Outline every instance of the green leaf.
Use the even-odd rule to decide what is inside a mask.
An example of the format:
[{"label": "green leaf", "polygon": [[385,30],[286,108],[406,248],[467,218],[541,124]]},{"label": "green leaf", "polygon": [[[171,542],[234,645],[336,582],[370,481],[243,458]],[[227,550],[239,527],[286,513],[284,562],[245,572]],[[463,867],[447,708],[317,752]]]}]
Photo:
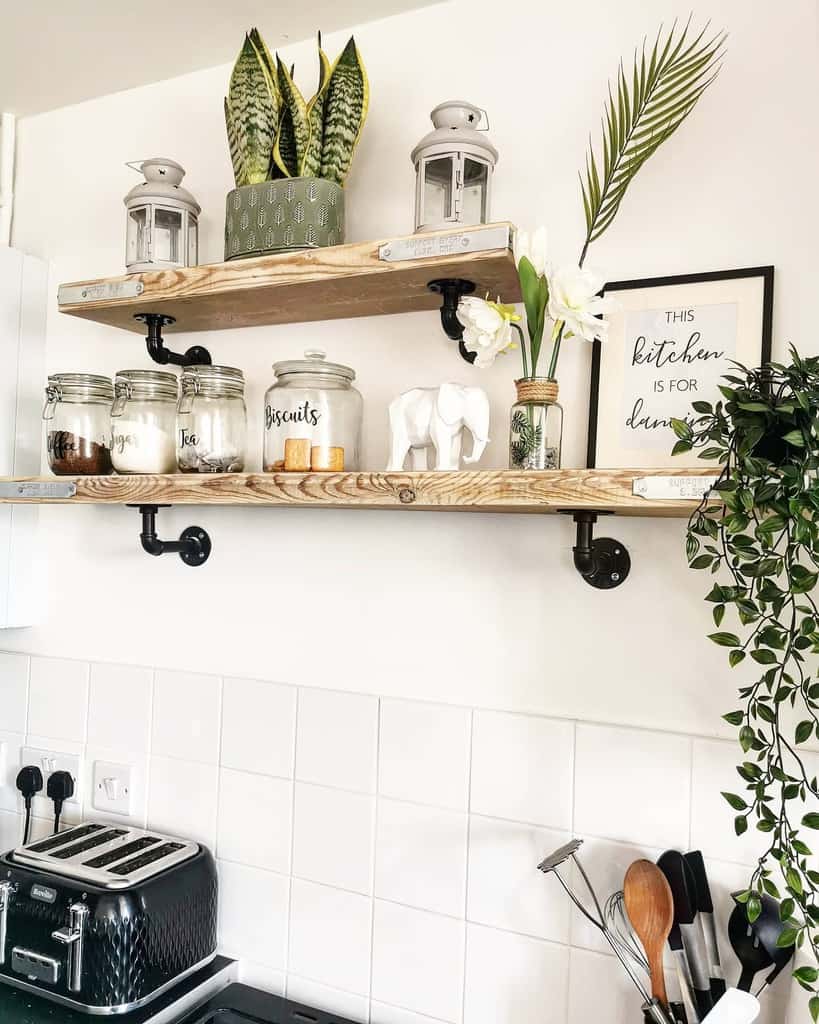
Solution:
[{"label": "green leaf", "polygon": [[748,827],[747,817],[743,815],[739,815],[734,818],[734,824],[735,834],[739,836],[745,833]]},{"label": "green leaf", "polygon": [[803,743],[810,738],[813,732],[814,725],[812,720],[800,721],[795,730],[795,742],[799,744]]},{"label": "green leaf", "polygon": [[287,176],[297,175],[307,155],[310,136],[307,105],[290,72],[277,55],[277,79],[282,98],[284,110],[276,140],[273,156],[277,167]]},{"label": "green leaf", "polygon": [[309,138],[299,171],[300,175],[310,177],[320,176],[324,133],[324,122],[325,106],[331,68],[330,62],[321,45],[321,33],[318,37],[319,77],[317,91],[307,105],[307,118],[309,130]]},{"label": "green leaf", "polygon": [[798,933],[797,929],[789,928],[784,928],[777,939],[776,945],[781,948],[790,948],[795,944]]},{"label": "green leaf", "polygon": [[723,620],[725,612],[725,605],[718,605],[713,608],[713,617],[715,625],[718,627],[720,626]]},{"label": "green leaf", "polygon": [[814,1024],[819,1020],[819,996],[813,995],[809,1001],[809,1010]]},{"label": "green leaf", "polygon": [[369,106],[369,84],[365,67],[352,36],[330,71],[325,103],[324,130],[321,164],[321,177],[343,185],[351,163],[354,151],[359,141]]},{"label": "green leaf", "polygon": [[548,300],[548,291],[544,294],[537,272],[528,258],[524,256],[519,260],[518,273],[524,305],[526,312],[527,326],[530,339],[533,368],[534,373],[540,348],[545,320],[545,313]]},{"label": "green leaf", "polygon": [[[713,561],[713,556],[708,554],[703,554],[695,558],[689,563],[691,568],[697,570],[705,569],[710,567]],[[722,608],[724,612],[724,606],[717,606]],[[719,621],[715,624],[719,625]]]},{"label": "green leaf", "polygon": [[748,805],[741,797],[735,794],[727,792],[722,792],[721,794],[726,801],[731,807],[733,809],[737,811],[743,811],[747,809]]},{"label": "green leaf", "polygon": [[279,97],[267,71],[264,59],[247,34],[243,46],[232,72],[227,96],[224,105],[228,139],[237,187],[267,180],[279,113]]},{"label": "green leaf", "polygon": [[727,723],[738,727],[742,722],[745,714],[740,710],[738,710],[733,712],[725,714],[722,717]]},{"label": "green leaf", "polygon": [[801,896],[803,892],[802,878],[798,871],[792,867],[785,868],[784,874],[786,881],[791,891],[798,896]]},{"label": "green leaf", "polygon": [[742,727],[739,734],[739,741],[743,751],[747,752],[751,747],[755,738],[755,731],[748,725]]},{"label": "green leaf", "polygon": [[794,430],[784,434],[782,440],[794,447],[805,447],[805,442],[803,434],[801,430]]},{"label": "green leaf", "polygon": [[761,898],[755,893],[751,893],[746,904],[746,914],[748,922],[752,924],[759,918],[762,908]]},{"label": "green leaf", "polygon": [[812,984],[819,980],[819,970],[815,967],[803,966],[793,971],[793,975],[798,981]]},{"label": "green leaf", "polygon": [[725,647],[738,647],[740,644],[740,640],[735,634],[727,632],[717,632],[709,634],[709,638],[717,645]]},{"label": "green leaf", "polygon": [[742,661],[743,661],[746,656],[745,652],[741,650],[732,650],[729,655],[729,665],[733,668]]},{"label": "green leaf", "polygon": [[819,830],[819,813],[813,812],[804,815],[800,823],[805,827],[810,829]]},{"label": "green leaf", "polygon": [[693,435],[692,430],[689,424],[683,420],[672,417],[670,422],[673,430],[677,437],[684,440],[690,440]]},{"label": "green leaf", "polygon": [[770,650],[764,648],[751,651],[751,657],[761,665],[768,665],[775,664],[777,661],[775,654]]}]

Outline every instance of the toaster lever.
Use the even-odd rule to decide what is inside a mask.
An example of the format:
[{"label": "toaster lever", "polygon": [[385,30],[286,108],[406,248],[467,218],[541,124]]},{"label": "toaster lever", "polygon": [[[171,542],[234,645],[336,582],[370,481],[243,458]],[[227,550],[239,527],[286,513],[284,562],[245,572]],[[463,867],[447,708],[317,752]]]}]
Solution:
[{"label": "toaster lever", "polygon": [[0,966],[5,963],[6,955],[5,951],[7,935],[7,927],[9,911],[9,906],[11,898],[11,884],[8,880],[0,883]]},{"label": "toaster lever", "polygon": [[69,909],[70,917],[68,926],[52,932],[52,938],[67,947],[67,978],[69,992],[79,992],[81,988],[85,923],[89,912],[87,905],[80,903],[73,903]]}]

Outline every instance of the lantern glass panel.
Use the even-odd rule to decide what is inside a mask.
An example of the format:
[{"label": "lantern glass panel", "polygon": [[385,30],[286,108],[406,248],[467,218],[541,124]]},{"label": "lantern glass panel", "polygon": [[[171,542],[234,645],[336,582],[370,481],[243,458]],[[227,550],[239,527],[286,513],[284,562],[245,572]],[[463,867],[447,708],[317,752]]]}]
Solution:
[{"label": "lantern glass panel", "polygon": [[466,157],[464,161],[463,188],[462,222],[468,225],[487,223],[488,174],[488,165],[473,159]]},{"label": "lantern glass panel", "polygon": [[193,214],[188,214],[188,251],[187,266],[198,266],[198,224],[197,219]]},{"label": "lantern glass panel", "polygon": [[139,207],[128,211],[127,234],[127,265],[131,265],[136,263],[145,262],[149,259],[149,244],[150,240],[149,221],[149,212],[147,207]]},{"label": "lantern glass panel", "polygon": [[426,161],[424,167],[424,206],[423,223],[434,224],[451,219],[453,215],[453,194],[454,162],[452,157],[446,156]]},{"label": "lantern glass panel", "polygon": [[154,248],[153,257],[154,261],[180,264],[180,260],[182,225],[182,212],[178,210],[173,210],[156,207],[154,213]]}]

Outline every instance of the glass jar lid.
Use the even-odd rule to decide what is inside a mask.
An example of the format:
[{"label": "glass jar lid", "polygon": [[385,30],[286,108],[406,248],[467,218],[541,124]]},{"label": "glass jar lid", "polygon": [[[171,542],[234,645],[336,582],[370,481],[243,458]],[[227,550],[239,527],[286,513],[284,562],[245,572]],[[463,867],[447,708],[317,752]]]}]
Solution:
[{"label": "glass jar lid", "polygon": [[49,402],[68,401],[113,401],[114,395],[114,389],[111,379],[104,376],[86,373],[58,373],[49,375],[46,390],[46,394]]},{"label": "glass jar lid", "polygon": [[165,371],[143,370],[124,370],[117,373],[115,377],[114,385],[117,398],[152,400],[169,400],[176,401],[178,394],[178,384],[176,375]]},{"label": "glass jar lid", "polygon": [[185,367],[182,372],[181,379],[181,386],[183,394],[201,394],[211,397],[231,396],[240,397],[244,395],[244,377],[241,370],[233,367],[213,365],[198,365]]},{"label": "glass jar lid", "polygon": [[348,382],[355,380],[355,371],[350,367],[340,364],[326,362],[326,352],[316,349],[309,349],[305,351],[303,360],[291,360],[278,362],[273,365],[273,371],[277,378],[280,378],[294,374],[303,374],[318,375],[335,378]]}]

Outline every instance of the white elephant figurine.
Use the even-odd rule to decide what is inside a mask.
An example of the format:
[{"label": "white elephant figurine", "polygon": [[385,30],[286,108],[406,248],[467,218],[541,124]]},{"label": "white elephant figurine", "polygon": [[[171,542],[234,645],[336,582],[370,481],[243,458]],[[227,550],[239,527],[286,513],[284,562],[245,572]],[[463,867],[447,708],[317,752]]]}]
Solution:
[{"label": "white elephant figurine", "polygon": [[[445,383],[437,388],[415,388],[400,395],[390,405],[391,452],[387,471],[403,471],[407,452],[411,453],[411,469],[418,470],[432,468],[443,471],[459,469],[464,428],[470,431],[472,438],[472,454],[463,457],[464,463],[475,463],[480,459],[489,440],[489,400],[482,388],[454,383]],[[435,467],[429,467],[427,454],[430,448],[435,448]]]}]

